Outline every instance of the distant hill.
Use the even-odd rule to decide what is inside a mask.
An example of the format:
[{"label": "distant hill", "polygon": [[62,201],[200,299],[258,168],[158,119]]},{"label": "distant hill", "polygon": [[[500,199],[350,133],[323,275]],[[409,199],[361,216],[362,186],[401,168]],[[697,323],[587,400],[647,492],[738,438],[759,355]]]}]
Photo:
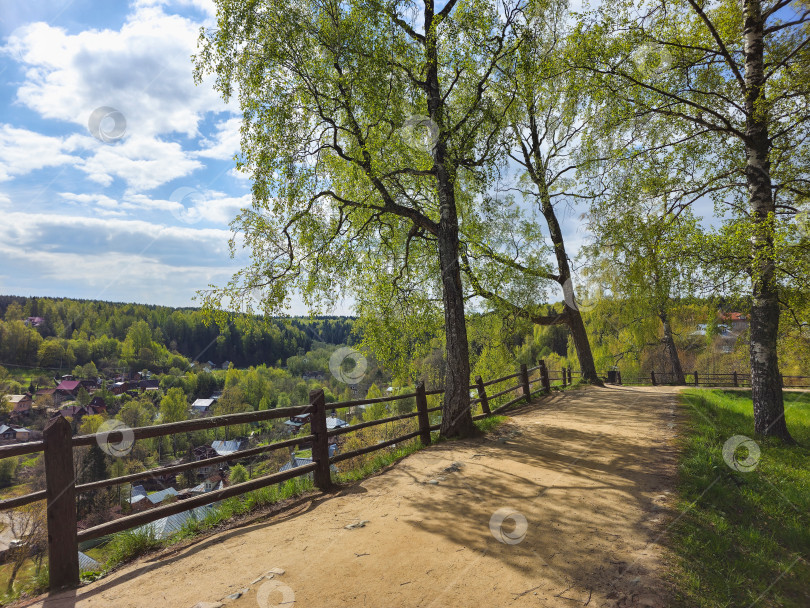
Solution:
[{"label": "distant hill", "polygon": [[223,329],[214,324],[206,325],[201,309],[62,298],[6,296],[0,298],[0,365],[63,369],[92,362],[99,368],[128,366],[134,369],[158,369],[182,365],[181,361],[171,361],[172,354],[178,354],[188,361],[211,361],[218,366],[227,361],[238,367],[263,364],[276,365],[292,356],[300,355],[311,349],[313,342],[344,344],[351,342],[352,319],[348,317],[284,318],[266,319],[257,315],[234,314]]}]

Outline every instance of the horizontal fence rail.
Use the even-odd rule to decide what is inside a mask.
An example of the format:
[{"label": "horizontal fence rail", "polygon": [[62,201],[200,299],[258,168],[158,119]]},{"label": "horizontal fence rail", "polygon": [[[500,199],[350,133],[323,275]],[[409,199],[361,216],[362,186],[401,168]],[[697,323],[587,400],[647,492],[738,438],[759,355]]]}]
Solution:
[{"label": "horizontal fence rail", "polygon": [[[684,386],[698,386],[728,388],[736,387],[747,388],[751,386],[751,380],[750,371],[714,372],[713,373],[696,371],[684,372]],[[620,372],[616,384],[643,385],[677,385],[678,383],[674,373],[652,370],[647,374],[635,376],[624,376],[623,382]],[[781,375],[781,388],[810,388],[810,376]]]},{"label": "horizontal fence rail", "polygon": [[[0,447],[0,459],[42,452],[44,456],[46,489],[0,501],[0,511],[15,508],[46,499],[48,533],[49,585],[51,590],[78,586],[79,580],[77,544],[147,524],[169,516],[306,475],[313,475],[316,488],[326,491],[332,487],[330,467],[334,464],[417,438],[426,446],[431,443],[431,432],[441,429],[442,423],[431,422],[430,415],[443,410],[441,406],[428,408],[427,396],[444,394],[442,389],[427,390],[421,382],[413,393],[325,404],[324,390],[311,391],[309,405],[224,415],[86,435],[72,436],[70,425],[62,416],[51,420],[43,431],[43,440]],[[73,449],[78,447],[119,443],[292,417],[309,414],[310,434],[209,458],[160,467],[107,479],[77,484],[74,475]],[[77,530],[76,495],[90,491],[230,462],[302,444],[312,445],[312,463],[264,476],[111,520],[84,530]],[[499,413],[521,400],[530,401],[533,386],[540,385],[541,391],[550,392],[552,380],[571,383],[571,370],[562,370],[551,377],[542,359],[535,368],[521,365],[519,372],[485,382],[479,375],[468,390],[477,392],[477,398],[470,398],[470,409],[480,404],[482,413],[472,417],[477,420]],[[372,445],[329,456],[329,439],[363,429],[416,418],[419,429]],[[414,398],[416,411],[327,430],[326,411],[395,401]],[[489,396],[485,388],[515,379],[519,381]],[[516,396],[493,410],[489,404],[494,400],[517,391]],[[530,376],[538,371],[536,379]]]}]

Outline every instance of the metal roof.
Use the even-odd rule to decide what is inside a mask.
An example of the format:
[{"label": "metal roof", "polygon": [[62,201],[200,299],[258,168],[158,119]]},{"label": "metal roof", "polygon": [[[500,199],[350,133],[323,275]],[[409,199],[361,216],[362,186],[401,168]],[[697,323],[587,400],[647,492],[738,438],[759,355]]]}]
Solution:
[{"label": "metal roof", "polygon": [[301,458],[296,456],[290,461],[289,461],[282,466],[279,471],[281,472],[286,471],[302,466],[312,463],[314,461],[310,458]]},{"label": "metal roof", "polygon": [[150,527],[154,530],[155,535],[158,539],[162,540],[181,530],[184,524],[189,520],[200,521],[204,519],[220,502],[217,502],[212,504],[199,507],[178,513],[144,525],[134,531],[143,531]]},{"label": "metal roof", "polygon": [[79,562],[79,566],[80,572],[93,571],[98,571],[102,569],[102,565],[97,561],[89,556],[80,551],[78,552]]},{"label": "metal roof", "polygon": [[163,490],[155,492],[146,496],[153,504],[157,504],[163,501],[168,495],[177,496],[178,492],[174,487],[170,487]]},{"label": "metal roof", "polygon": [[231,454],[240,450],[244,442],[243,438],[242,439],[230,440],[226,441],[218,440],[212,442],[211,447],[216,451],[218,455],[222,456]]},{"label": "metal roof", "polygon": [[331,416],[326,418],[327,429],[331,430],[331,429],[344,427],[349,425],[347,422],[341,419]]}]

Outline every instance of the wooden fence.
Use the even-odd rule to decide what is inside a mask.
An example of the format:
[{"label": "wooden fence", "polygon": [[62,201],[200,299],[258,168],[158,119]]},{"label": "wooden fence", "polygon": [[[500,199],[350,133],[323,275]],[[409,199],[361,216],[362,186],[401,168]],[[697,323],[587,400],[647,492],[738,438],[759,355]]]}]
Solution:
[{"label": "wooden fence", "polygon": [[[218,416],[98,434],[72,436],[69,424],[62,416],[50,421],[44,431],[43,440],[0,447],[0,459],[44,452],[46,489],[0,501],[0,510],[7,510],[46,499],[49,571],[49,586],[51,590],[77,586],[79,582],[78,543],[150,523],[168,516],[312,473],[316,487],[325,491],[332,487],[330,466],[334,463],[385,448],[399,442],[417,438],[426,446],[431,443],[431,431],[439,429],[440,424],[430,424],[430,413],[440,411],[441,407],[428,408],[427,396],[443,394],[443,390],[427,390],[421,382],[411,394],[326,404],[323,389],[311,391],[308,405]],[[73,448],[104,443],[116,445],[126,440],[137,440],[290,417],[310,414],[310,434],[202,460],[162,467],[143,472],[76,485],[73,462]],[[77,530],[76,494],[145,479],[151,476],[173,474],[270,452],[308,442],[312,444],[312,463],[267,475],[109,521],[81,531]],[[477,391],[478,397],[471,400],[470,407],[481,405],[482,413],[472,417],[477,420],[501,412],[518,401],[531,399],[532,385],[540,384],[543,391],[550,392],[552,380],[544,362],[540,361],[537,367],[520,366],[520,372],[485,382],[480,375],[469,389]],[[329,438],[365,428],[412,418],[417,418],[418,430],[377,444],[329,457]],[[417,411],[327,430],[326,411],[415,398]],[[518,384],[487,395],[487,387],[518,378]],[[520,393],[493,411],[489,405],[493,400],[516,391]],[[570,370],[559,373],[560,382],[571,382]],[[530,379],[530,373],[539,371],[537,379]]]},{"label": "wooden fence", "polygon": [[[751,387],[751,377],[749,371],[741,372],[733,371],[729,373],[710,373],[696,371],[685,373],[686,385],[691,386],[724,387]],[[652,385],[652,386],[672,384],[676,383],[674,373],[651,370],[648,375],[625,377],[624,384]],[[810,376],[781,376],[782,388],[810,388]],[[617,384],[622,384],[620,372]]]}]

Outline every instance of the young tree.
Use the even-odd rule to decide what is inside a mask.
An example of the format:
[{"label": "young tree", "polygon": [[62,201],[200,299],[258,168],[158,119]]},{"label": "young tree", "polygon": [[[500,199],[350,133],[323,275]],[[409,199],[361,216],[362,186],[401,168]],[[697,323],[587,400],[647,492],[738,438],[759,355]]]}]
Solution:
[{"label": "young tree", "polygon": [[495,103],[488,84],[512,50],[513,26],[519,13],[512,1],[497,7],[482,0],[460,3],[450,0],[438,11],[433,0],[418,5],[409,1],[350,3],[312,0],[295,4],[271,1],[247,5],[231,0],[219,0],[218,30],[202,34],[202,50],[196,59],[198,78],[208,71],[216,71],[218,88],[227,100],[238,84],[244,119],[241,167],[253,173],[253,208],[240,214],[233,224],[253,252],[253,264],[236,275],[226,289],[215,289],[203,295],[208,306],[218,306],[224,297],[241,304],[247,292],[261,288],[266,313],[281,309],[291,289],[299,288],[311,305],[335,299],[365,265],[378,261],[381,244],[394,236],[427,243],[433,250],[438,271],[435,277],[443,303],[447,367],[441,435],[466,435],[474,429],[469,411],[469,365],[463,290],[459,262],[459,182],[464,172],[478,171],[490,162],[495,151],[502,111]]},{"label": "young tree", "polygon": [[[160,406],[161,422],[165,423],[178,422],[188,419],[188,404],[183,390],[178,387],[168,389],[165,396],[161,399]],[[177,435],[172,433],[171,437],[173,454],[176,454],[177,446]]]},{"label": "young tree", "polygon": [[[553,258],[555,270],[536,262],[519,246],[518,233],[524,240],[523,249],[532,241],[528,234],[508,230],[491,231],[494,238],[471,240],[473,252],[497,262],[495,275],[502,281],[506,270],[559,284],[566,305],[561,315],[543,315],[539,310],[539,302],[529,302],[528,306],[507,298],[500,288],[484,287],[481,277],[469,276],[477,294],[487,298],[503,309],[541,325],[565,324],[569,329],[577,353],[583,381],[600,384],[579,304],[576,299],[570,262],[561,225],[558,218],[558,206],[578,198],[572,176],[589,159],[575,159],[579,137],[588,124],[583,111],[587,106],[588,96],[560,59],[566,52],[568,1],[528,1],[525,6],[526,18],[521,29],[521,45],[511,70],[505,72],[502,87],[504,91],[503,104],[510,107],[508,115],[508,158],[522,173],[515,187],[525,199],[534,202],[543,216],[551,247],[539,246],[537,256],[540,260],[549,255]],[[499,250],[492,246],[499,234],[508,244]]]},{"label": "young tree", "polygon": [[635,137],[630,147],[640,152],[694,145],[705,161],[701,172],[692,176],[680,191],[678,203],[686,205],[709,195],[731,213],[745,218],[731,236],[741,245],[746,244],[751,298],[750,359],[756,433],[791,440],[786,424],[776,349],[780,315],[778,276],[781,262],[775,245],[779,214],[794,215],[807,199],[807,136],[810,83],[806,68],[810,53],[807,31],[810,14],[799,2],[754,0],[701,2],[697,0],[631,2],[627,0],[600,9],[597,20],[583,16],[577,36],[584,44],[578,63],[582,73],[593,76],[590,86],[602,93],[606,108],[604,117],[614,134],[631,128]]},{"label": "young tree", "polygon": [[235,464],[230,470],[229,480],[230,484],[236,484],[245,482],[249,479],[249,475],[247,470],[244,466],[240,464]]},{"label": "young tree", "polygon": [[42,502],[37,502],[16,509],[10,513],[9,518],[10,529],[14,540],[20,541],[16,546],[9,548],[7,558],[11,565],[7,586],[7,594],[12,593],[15,580],[20,570],[27,560],[33,558],[37,563],[37,571],[41,564],[43,556],[47,546],[47,528],[45,506]]},{"label": "young tree", "polygon": [[594,241],[583,250],[592,261],[591,272],[598,273],[609,288],[613,298],[622,304],[617,314],[626,326],[631,326],[639,346],[661,343],[669,361],[675,383],[683,386],[685,379],[672,326],[672,314],[684,297],[694,296],[703,286],[698,262],[700,233],[691,209],[672,209],[667,201],[667,193],[677,187],[678,172],[661,170],[666,166],[666,160],[653,155],[653,160],[635,158],[629,161],[630,169],[623,173],[615,172],[616,181],[606,186],[605,193],[595,198],[588,218]]}]

